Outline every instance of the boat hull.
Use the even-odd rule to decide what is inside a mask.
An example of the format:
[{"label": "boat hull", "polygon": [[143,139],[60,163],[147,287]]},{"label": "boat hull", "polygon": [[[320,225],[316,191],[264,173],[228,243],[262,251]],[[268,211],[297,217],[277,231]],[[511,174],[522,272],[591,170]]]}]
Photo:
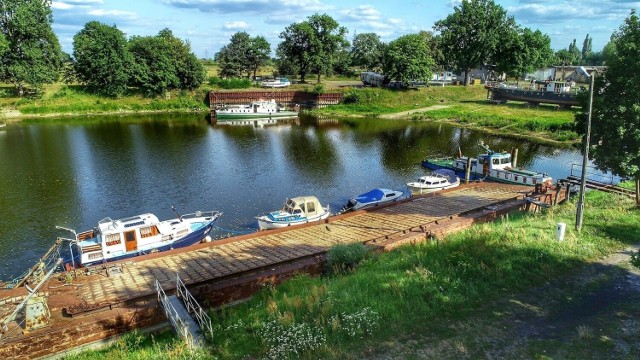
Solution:
[{"label": "boat hull", "polygon": [[536,104],[541,103],[558,105],[567,107],[576,106],[580,106],[575,95],[566,93],[557,93],[549,91],[541,91],[520,89],[516,89],[496,87],[488,87],[488,99],[496,102],[517,101],[527,102]]},{"label": "boat hull", "polygon": [[290,221],[282,220],[271,220],[267,215],[261,216],[257,218],[260,231],[261,230],[266,230],[284,228],[292,226],[302,225],[327,219],[331,213],[329,211],[325,211],[325,212],[317,216]]},{"label": "boat hull", "polygon": [[253,119],[261,119],[284,118],[293,118],[298,116],[298,112],[289,111],[285,111],[269,113],[227,113],[223,111],[216,111],[215,115],[218,121],[225,120]]},{"label": "boat hull", "polygon": [[[543,184],[549,182],[553,182],[551,178],[543,174],[538,174],[530,171],[522,170],[511,170],[491,169],[488,174],[480,174],[473,172],[470,173],[470,180],[488,180],[505,183],[533,186],[539,184]],[[466,172],[461,169],[454,167],[453,160],[445,160],[439,159],[431,160],[427,159],[422,162],[422,166],[428,169],[434,170],[441,169],[448,169],[452,170],[463,180]]]},{"label": "boat hull", "polygon": [[425,194],[439,191],[454,188],[459,186],[461,181],[457,181],[457,182],[449,184],[445,186],[427,187],[423,187],[416,185],[412,183],[408,183],[407,185],[412,193],[415,194]]}]

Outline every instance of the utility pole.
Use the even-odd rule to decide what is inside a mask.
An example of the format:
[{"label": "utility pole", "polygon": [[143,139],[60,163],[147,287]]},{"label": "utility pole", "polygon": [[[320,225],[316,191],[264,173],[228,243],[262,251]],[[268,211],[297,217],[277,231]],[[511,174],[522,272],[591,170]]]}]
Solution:
[{"label": "utility pole", "polygon": [[580,195],[577,209],[575,229],[579,232],[582,228],[584,205],[586,182],[586,174],[589,150],[590,142],[592,111],[593,102],[594,82],[596,73],[594,70],[590,77],[590,90],[588,108],[587,128],[586,130],[584,147],[580,189]]}]

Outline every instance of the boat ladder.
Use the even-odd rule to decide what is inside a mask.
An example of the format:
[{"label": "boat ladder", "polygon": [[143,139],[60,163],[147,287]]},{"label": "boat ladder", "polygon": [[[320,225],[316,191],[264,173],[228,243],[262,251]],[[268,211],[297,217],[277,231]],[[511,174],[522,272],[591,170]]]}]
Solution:
[{"label": "boat ladder", "polygon": [[[176,295],[167,296],[158,279],[155,279],[155,285],[158,296],[158,300],[171,324],[177,333],[190,348],[193,349],[204,345],[204,334],[212,334],[212,327],[210,318],[193,297],[186,287],[184,283],[176,273]],[[193,313],[196,320],[189,314]]]}]

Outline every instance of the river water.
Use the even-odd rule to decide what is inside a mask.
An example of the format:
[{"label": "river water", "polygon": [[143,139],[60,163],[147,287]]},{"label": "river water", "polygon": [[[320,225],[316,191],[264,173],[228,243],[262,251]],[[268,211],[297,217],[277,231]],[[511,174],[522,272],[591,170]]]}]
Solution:
[{"label": "river water", "polygon": [[182,213],[204,210],[219,210],[225,213],[218,223],[216,237],[257,231],[256,215],[280,208],[287,197],[315,195],[335,212],[351,197],[377,187],[406,190],[406,183],[426,173],[419,165],[424,156],[454,156],[460,150],[473,156],[484,151],[478,144],[481,139],[494,150],[519,149],[519,166],[548,173],[555,179],[567,176],[573,163],[581,163],[580,151],[489,135],[448,125],[375,119],[342,120],[305,118],[271,124],[235,125],[210,124],[203,115],[187,114],[64,118],[12,123],[0,131],[0,280],[8,280],[24,272],[54,243],[56,237],[69,235],[54,228],[57,224],[79,230],[88,230],[104,217],[119,218],[150,212],[162,219],[173,217],[172,204]]}]

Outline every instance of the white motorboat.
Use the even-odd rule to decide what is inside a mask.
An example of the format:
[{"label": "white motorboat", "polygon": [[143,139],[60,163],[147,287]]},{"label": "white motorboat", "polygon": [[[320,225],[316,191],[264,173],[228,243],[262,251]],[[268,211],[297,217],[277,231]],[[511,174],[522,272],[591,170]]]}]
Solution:
[{"label": "white motorboat", "polygon": [[328,218],[330,214],[329,206],[323,208],[318,199],[314,196],[301,196],[290,199],[287,199],[282,209],[257,217],[259,227],[261,230],[282,228],[292,226],[305,224],[311,222],[323,220]]},{"label": "white motorboat", "polygon": [[262,87],[273,88],[280,88],[287,87],[291,85],[291,83],[289,79],[285,77],[281,77],[279,78],[271,79],[260,82]]},{"label": "white motorboat", "polygon": [[75,236],[71,241],[70,262],[72,266],[87,266],[119,260],[150,253],[185,247],[206,240],[215,222],[223,213],[216,211],[199,212],[199,211],[191,214],[186,214],[170,220],[160,221],[155,215],[148,213],[116,220],[107,217],[99,221],[97,226],[90,230],[79,233],[72,229],[61,227],[56,228],[72,232]]},{"label": "white motorboat", "polygon": [[460,185],[460,180],[453,170],[445,169],[440,169],[434,171],[427,175],[421,177],[415,182],[406,183],[412,193],[416,193],[420,194],[433,192],[456,187]]},{"label": "white motorboat", "polygon": [[365,208],[399,200],[404,195],[403,191],[399,191],[381,188],[377,188],[368,192],[352,198],[342,207],[341,213],[349,211],[353,211]]}]

